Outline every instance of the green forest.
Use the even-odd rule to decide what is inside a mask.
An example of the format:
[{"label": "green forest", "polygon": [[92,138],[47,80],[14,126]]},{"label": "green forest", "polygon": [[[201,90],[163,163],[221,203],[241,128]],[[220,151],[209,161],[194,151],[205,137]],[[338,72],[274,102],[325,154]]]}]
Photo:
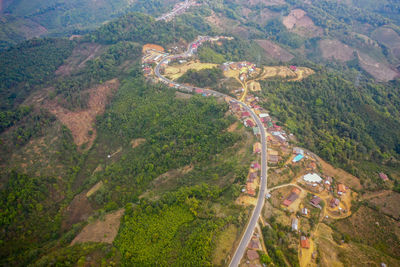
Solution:
[{"label": "green forest", "polygon": [[[398,162],[400,157],[399,94],[396,82],[386,85],[382,85],[371,82],[363,82],[357,86],[342,77],[329,73],[323,72],[298,82],[268,81],[262,82],[263,96],[267,99],[263,105],[281,120],[289,130],[299,137],[303,146],[308,147],[329,161],[364,179],[375,176],[364,162],[373,162],[376,166],[371,170],[378,171],[378,165],[383,165],[395,169],[399,167]],[[373,183],[380,183],[375,177]]]}]

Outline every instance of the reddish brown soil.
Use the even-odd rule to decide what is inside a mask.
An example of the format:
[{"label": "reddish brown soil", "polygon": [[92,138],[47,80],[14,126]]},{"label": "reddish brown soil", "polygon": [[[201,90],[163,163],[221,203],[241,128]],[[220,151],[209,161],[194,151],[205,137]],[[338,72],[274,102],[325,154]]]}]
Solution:
[{"label": "reddish brown soil", "polygon": [[93,210],[85,192],[82,193],[78,195],[76,195],[67,208],[65,212],[65,219],[62,223],[62,229],[68,229],[74,224],[88,219]]},{"label": "reddish brown soil", "polygon": [[98,220],[94,222],[87,225],[74,239],[71,244],[72,245],[77,243],[92,242],[102,242],[111,244],[114,240],[118,232],[120,224],[120,219],[124,213],[124,209],[122,209],[106,215],[105,216],[104,220]]},{"label": "reddish brown soil", "polygon": [[[87,143],[87,148],[90,148],[96,136],[96,129],[93,127],[96,117],[104,112],[106,104],[112,95],[117,89],[119,86],[119,82],[116,78],[88,90],[89,94],[88,109],[76,111],[71,111],[59,105],[56,100],[49,101],[43,105],[65,125],[70,129],[76,145],[80,146]],[[93,131],[90,136],[89,131]]]},{"label": "reddish brown soil", "polygon": [[161,46],[154,44],[145,44],[142,49],[142,51],[144,54],[147,50],[152,49],[153,49],[160,52],[164,52],[164,48]]}]

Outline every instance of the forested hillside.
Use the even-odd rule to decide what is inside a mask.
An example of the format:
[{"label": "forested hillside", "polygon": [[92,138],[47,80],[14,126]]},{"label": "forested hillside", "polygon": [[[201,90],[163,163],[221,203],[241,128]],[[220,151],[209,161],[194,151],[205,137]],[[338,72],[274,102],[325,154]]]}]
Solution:
[{"label": "forested hillside", "polygon": [[[236,114],[222,98],[179,91],[171,84],[167,86],[154,76],[155,58],[184,53],[188,45],[200,35],[216,36],[215,40],[197,44],[193,58],[176,58],[170,64],[179,76],[174,82],[209,88],[252,102],[248,105],[271,115],[268,127],[272,137],[278,131],[288,136],[287,146],[281,151],[268,139],[268,153],[275,153],[276,163],[269,162],[268,187],[288,184],[312,171],[334,180],[322,194],[308,189],[301,193],[297,211],[281,205],[288,192],[282,186],[266,203],[262,216],[272,228],[261,227],[257,239],[264,235],[267,250],[258,254],[264,264],[303,266],[302,255],[312,255],[313,251],[299,253],[299,232],[291,230],[291,221],[298,217],[303,237],[332,241],[337,263],[352,265],[358,259],[347,254],[373,255],[371,262],[383,261],[398,262],[397,235],[392,228],[398,221],[397,204],[400,190],[400,94],[399,90],[400,36],[398,3],[394,1],[274,0],[263,1],[243,0],[204,0],[168,21],[156,21],[156,17],[170,10],[179,0],[62,1],[1,1],[0,15],[0,152],[0,266],[227,266],[257,199],[259,182],[251,195],[249,183],[251,173],[260,174],[249,165],[259,160],[257,129],[243,126],[242,121],[253,121],[241,112]],[[291,158],[294,146],[305,148],[305,158],[296,165]],[[333,216],[324,216],[337,197],[346,205]],[[321,257],[324,246],[313,242],[318,264],[329,266]],[[314,194],[320,196],[327,193],[320,209],[310,204]],[[150,63],[142,59],[145,44],[153,48]],[[339,183],[349,192],[342,197],[338,192]],[[200,68],[180,71],[191,64]],[[379,231],[377,244],[373,231]],[[48,38],[30,38],[44,35],[53,36]],[[202,68],[212,62],[214,68]],[[67,36],[80,35],[70,40]],[[317,166],[317,155],[322,158]]]}]

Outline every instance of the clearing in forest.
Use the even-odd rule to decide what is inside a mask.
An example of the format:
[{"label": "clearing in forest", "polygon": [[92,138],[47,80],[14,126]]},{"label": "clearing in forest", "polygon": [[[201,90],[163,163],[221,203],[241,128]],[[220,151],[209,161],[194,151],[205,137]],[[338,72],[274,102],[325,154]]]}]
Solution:
[{"label": "clearing in forest", "polygon": [[190,69],[192,69],[198,71],[204,69],[210,69],[218,66],[218,64],[206,63],[202,63],[198,61],[191,61],[181,64],[173,64],[169,65],[166,67],[164,75],[174,80],[178,79],[180,77]]},{"label": "clearing in forest", "polygon": [[257,80],[262,80],[272,78],[274,77],[289,78],[289,81],[298,81],[303,79],[315,73],[312,69],[305,67],[296,67],[295,71],[285,66],[269,66],[265,67]]},{"label": "clearing in forest", "polygon": [[83,110],[71,111],[63,107],[55,100],[51,100],[44,104],[44,107],[57,117],[62,123],[70,129],[75,143],[78,147],[84,144],[87,144],[86,148],[89,149],[96,137],[96,130],[94,127],[94,123],[97,116],[102,114],[105,110],[106,105],[114,92],[116,91],[119,86],[119,82],[117,79],[113,79],[88,90],[86,91],[89,93],[88,108]]},{"label": "clearing in forest", "polygon": [[83,229],[74,239],[71,244],[72,245],[79,243],[90,242],[102,242],[111,244],[114,240],[118,232],[120,224],[120,219],[124,213],[124,208],[119,210],[108,214],[104,216],[104,220],[99,219],[94,222],[87,225]]}]

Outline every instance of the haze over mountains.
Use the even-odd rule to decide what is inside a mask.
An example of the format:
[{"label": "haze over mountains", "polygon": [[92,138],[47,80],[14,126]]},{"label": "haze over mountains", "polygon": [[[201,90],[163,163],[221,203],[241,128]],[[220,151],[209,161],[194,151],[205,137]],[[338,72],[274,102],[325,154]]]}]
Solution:
[{"label": "haze over mountains", "polygon": [[175,0],[44,0],[0,0],[0,265],[31,266],[230,266],[367,266],[400,266],[400,42],[400,5],[397,0],[201,0],[186,2]]}]

